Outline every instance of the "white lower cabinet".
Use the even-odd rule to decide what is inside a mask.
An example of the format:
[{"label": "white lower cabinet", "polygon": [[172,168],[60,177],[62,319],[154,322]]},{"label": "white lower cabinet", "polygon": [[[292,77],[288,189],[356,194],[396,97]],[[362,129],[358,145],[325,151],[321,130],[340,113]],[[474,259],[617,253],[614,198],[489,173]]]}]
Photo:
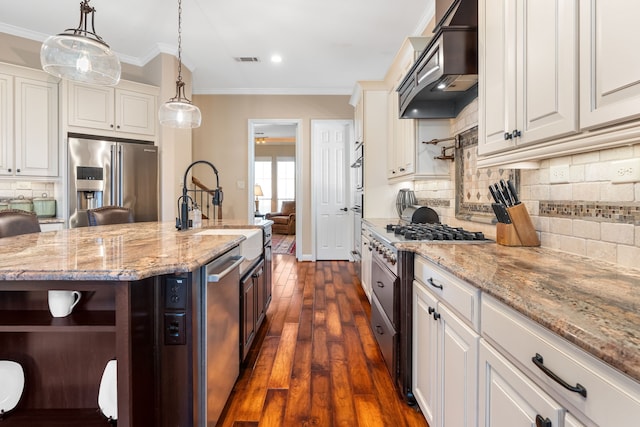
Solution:
[{"label": "white lower cabinet", "polygon": [[552,399],[486,342],[481,339],[479,354],[480,377],[479,384],[479,427],[562,427],[565,411],[563,407]]},{"label": "white lower cabinet", "polygon": [[478,367],[477,363],[479,335],[472,329],[420,282],[414,280],[413,319],[413,391],[417,402],[431,427],[471,427],[477,425],[477,397]]},{"label": "white lower cabinet", "polygon": [[[491,355],[498,352],[512,363],[508,365],[522,378],[527,378],[529,383],[534,383],[559,402],[578,419],[587,422],[588,426],[610,427],[636,427],[640,418],[640,384],[504,304],[489,296],[483,295],[481,309],[482,337],[488,344],[481,345],[480,358],[480,384],[481,426],[523,426],[532,424],[520,423],[501,424],[493,421],[495,417],[511,417],[510,413],[495,415],[490,411],[503,411],[503,405],[495,405],[490,401],[506,389],[501,378],[507,374],[499,374],[501,370],[493,367],[498,359]],[[517,397],[529,392],[525,386],[514,387],[524,382],[512,382],[513,392],[505,392],[511,401],[517,401]],[[553,420],[553,413],[546,414],[536,407],[540,414]],[[563,425],[554,423],[543,427]],[[524,400],[530,403],[530,398]]]}]

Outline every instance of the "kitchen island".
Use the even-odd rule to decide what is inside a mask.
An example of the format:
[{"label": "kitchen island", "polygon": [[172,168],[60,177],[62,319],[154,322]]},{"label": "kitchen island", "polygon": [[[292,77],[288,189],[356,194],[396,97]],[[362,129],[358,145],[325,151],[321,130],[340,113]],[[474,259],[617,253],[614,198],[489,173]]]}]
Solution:
[{"label": "kitchen island", "polygon": [[[197,293],[195,284],[200,282],[204,265],[239,245],[246,238],[241,235],[203,235],[199,229],[176,232],[174,224],[149,222],[73,229],[30,234],[0,239],[0,360],[12,360],[21,364],[25,374],[24,393],[16,408],[4,416],[3,426],[59,425],[108,426],[108,420],[99,412],[97,399],[102,374],[108,361],[117,358],[118,426],[192,425],[197,398],[193,379],[197,372]],[[48,311],[47,291],[51,289],[80,291],[82,297],[70,316],[54,319]],[[203,228],[259,228],[268,223],[258,220],[255,224],[245,225],[238,221],[204,221]],[[178,322],[167,327],[167,315]],[[177,289],[179,298],[175,301],[173,292]]]}]

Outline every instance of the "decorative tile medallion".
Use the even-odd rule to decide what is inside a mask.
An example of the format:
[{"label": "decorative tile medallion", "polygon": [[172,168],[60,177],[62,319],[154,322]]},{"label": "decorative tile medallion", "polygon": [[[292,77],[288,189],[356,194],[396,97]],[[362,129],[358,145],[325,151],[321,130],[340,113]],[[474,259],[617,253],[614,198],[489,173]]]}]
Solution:
[{"label": "decorative tile medallion", "polygon": [[497,182],[501,179],[507,180],[511,179],[519,190],[519,171],[515,169],[504,169],[496,167],[482,168],[477,168],[477,147],[478,141],[477,126],[459,134],[459,139],[456,146],[455,155],[456,165],[455,169],[456,207],[456,219],[489,223],[496,222],[491,204],[493,200],[488,188],[490,184]]}]

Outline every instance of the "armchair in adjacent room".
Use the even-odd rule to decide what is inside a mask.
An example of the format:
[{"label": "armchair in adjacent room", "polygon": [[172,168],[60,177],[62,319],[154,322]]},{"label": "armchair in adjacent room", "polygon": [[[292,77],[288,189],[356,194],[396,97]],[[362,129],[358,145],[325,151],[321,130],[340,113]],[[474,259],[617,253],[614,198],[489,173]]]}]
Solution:
[{"label": "armchair in adjacent room", "polygon": [[296,219],[295,208],[295,201],[284,201],[282,204],[281,211],[277,212],[267,213],[265,218],[274,221],[272,228],[273,233],[282,234],[295,234],[296,225],[295,224]]}]

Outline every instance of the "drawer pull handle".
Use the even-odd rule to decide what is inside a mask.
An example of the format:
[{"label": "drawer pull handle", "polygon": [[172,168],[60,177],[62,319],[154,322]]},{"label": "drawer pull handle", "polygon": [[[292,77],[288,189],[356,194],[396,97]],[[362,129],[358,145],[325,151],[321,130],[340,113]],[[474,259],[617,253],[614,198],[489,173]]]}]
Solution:
[{"label": "drawer pull handle", "polygon": [[384,284],[380,281],[378,281],[376,282],[378,287],[383,288],[384,288]]},{"label": "drawer pull handle", "polygon": [[538,414],[536,417],[536,427],[552,427],[552,423],[550,419],[548,418],[544,418],[540,415]]},{"label": "drawer pull handle", "polygon": [[384,335],[384,329],[379,325],[377,325],[376,328],[376,332],[380,335]]},{"label": "drawer pull handle", "polygon": [[577,383],[575,387],[567,383],[558,376],[552,371],[543,364],[543,357],[537,353],[532,359],[533,363],[548,376],[562,386],[568,390],[575,392],[586,398],[587,396],[587,391],[585,387],[578,383]]},{"label": "drawer pull handle", "polygon": [[434,287],[439,289],[443,290],[443,286],[441,285],[436,284],[433,280],[433,278],[429,278],[428,281],[429,284]]}]

